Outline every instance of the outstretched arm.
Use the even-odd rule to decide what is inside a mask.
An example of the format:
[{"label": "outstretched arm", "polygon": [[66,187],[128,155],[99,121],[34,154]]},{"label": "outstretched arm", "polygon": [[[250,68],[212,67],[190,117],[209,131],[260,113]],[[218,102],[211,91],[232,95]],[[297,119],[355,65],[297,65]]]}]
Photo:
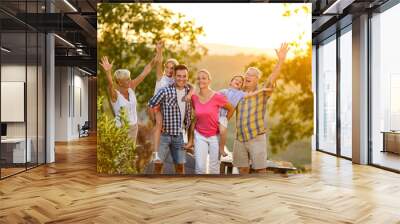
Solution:
[{"label": "outstretched arm", "polygon": [[274,84],[280,73],[281,67],[285,60],[287,55],[287,53],[289,50],[289,48],[288,43],[282,43],[279,50],[275,49],[278,59],[278,61],[275,67],[264,85],[264,87],[272,87]]},{"label": "outstretched arm", "polygon": [[159,60],[157,60],[156,70],[157,80],[158,81],[162,78],[163,72],[163,54],[162,56],[163,50],[163,43],[164,42],[161,41],[157,42],[157,52],[159,55]]},{"label": "outstretched arm", "polygon": [[157,59],[157,54],[151,61],[149,64],[147,64],[141,74],[135,78],[136,79],[131,80],[130,87],[134,89],[148,76],[151,71],[153,67],[156,63]]},{"label": "outstretched arm", "polygon": [[112,72],[112,68],[113,64],[112,62],[110,63],[107,56],[103,56],[101,60],[100,64],[104,71],[105,71],[108,84],[108,93],[110,94],[111,100],[114,104],[115,103],[117,98],[117,94],[113,85]]},{"label": "outstretched arm", "polygon": [[263,87],[265,88],[262,88],[253,92],[247,93],[246,94],[244,97],[246,98],[254,96],[262,92],[266,92],[269,96],[273,91],[273,88],[269,88]]},{"label": "outstretched arm", "polygon": [[155,64],[162,60],[162,46],[161,42],[158,42],[156,48],[156,54],[149,64],[147,64],[141,74],[131,81],[130,86],[134,89],[144,80],[151,71]]},{"label": "outstretched arm", "polygon": [[235,108],[231,105],[233,104],[227,103],[222,107],[227,110],[227,118],[228,120],[233,116]]}]

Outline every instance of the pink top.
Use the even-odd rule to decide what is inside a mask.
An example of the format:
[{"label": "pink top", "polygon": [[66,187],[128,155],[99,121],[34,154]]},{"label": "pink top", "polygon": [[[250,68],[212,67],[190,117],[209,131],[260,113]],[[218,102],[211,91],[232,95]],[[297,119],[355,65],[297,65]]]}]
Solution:
[{"label": "pink top", "polygon": [[209,137],[217,135],[219,132],[219,112],[220,108],[227,104],[228,102],[225,96],[219,93],[215,93],[207,103],[201,103],[197,95],[192,95],[192,101],[195,113],[196,119],[195,130],[205,137]]}]

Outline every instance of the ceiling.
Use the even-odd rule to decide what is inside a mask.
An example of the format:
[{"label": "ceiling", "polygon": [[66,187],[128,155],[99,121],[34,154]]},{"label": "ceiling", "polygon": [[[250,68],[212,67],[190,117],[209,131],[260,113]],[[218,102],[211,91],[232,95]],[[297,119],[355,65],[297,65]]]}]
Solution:
[{"label": "ceiling", "polygon": [[312,22],[312,29],[313,43],[315,44],[325,39],[335,33],[339,30],[351,24],[352,22],[352,18],[360,15],[360,14],[375,10],[376,9],[390,0],[312,0],[313,5],[312,15],[313,13]]},{"label": "ceiling", "polygon": [[[17,49],[19,44],[24,47],[15,33],[27,30],[43,32],[53,32],[58,35],[55,39],[55,43],[56,65],[62,66],[67,65],[79,66],[93,74],[96,74],[96,38],[97,29],[96,8],[97,3],[106,2],[120,2],[122,1],[110,0],[47,0],[47,5],[45,0],[25,1],[27,0],[0,0],[0,19],[2,32],[7,33],[6,37],[16,41],[13,47]],[[358,14],[377,7],[389,0],[293,0],[289,1],[275,0],[249,0],[252,2],[312,2],[312,26],[313,42],[318,41],[336,32],[338,25],[345,26],[351,23],[351,18]],[[29,47],[27,51],[30,52]]]},{"label": "ceiling", "polygon": [[47,5],[45,0],[40,1],[12,0],[0,0],[0,17],[3,45],[13,50],[8,55],[10,59],[25,55],[31,58],[30,52],[33,52],[36,47],[28,43],[27,48],[27,52],[25,52],[25,36],[18,33],[28,31],[27,40],[31,39],[29,32],[52,32],[56,34],[55,41],[55,60],[56,66],[68,65],[77,66],[93,74],[96,74],[96,35],[97,31],[96,6],[99,1],[94,0],[47,0]]}]

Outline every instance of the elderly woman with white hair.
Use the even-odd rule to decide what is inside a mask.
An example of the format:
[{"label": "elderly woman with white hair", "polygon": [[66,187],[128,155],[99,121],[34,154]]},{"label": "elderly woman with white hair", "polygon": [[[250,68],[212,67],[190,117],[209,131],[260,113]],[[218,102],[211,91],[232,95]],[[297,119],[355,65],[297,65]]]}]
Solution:
[{"label": "elderly woman with white hair", "polygon": [[106,56],[102,57],[100,64],[106,73],[107,77],[108,87],[108,92],[110,96],[111,100],[112,107],[114,111],[116,118],[116,124],[119,128],[121,125],[120,116],[120,112],[122,108],[126,108],[129,124],[129,134],[135,143],[136,141],[138,131],[137,118],[137,101],[135,91],[136,87],[141,83],[151,71],[154,66],[159,59],[160,61],[161,55],[160,47],[161,46],[157,45],[157,53],[150,63],[145,66],[141,74],[136,77],[137,78],[131,80],[130,71],[126,69],[117,69],[114,73],[114,77],[116,82],[115,86],[113,82],[112,72],[112,68],[113,64],[109,62],[108,58]]}]

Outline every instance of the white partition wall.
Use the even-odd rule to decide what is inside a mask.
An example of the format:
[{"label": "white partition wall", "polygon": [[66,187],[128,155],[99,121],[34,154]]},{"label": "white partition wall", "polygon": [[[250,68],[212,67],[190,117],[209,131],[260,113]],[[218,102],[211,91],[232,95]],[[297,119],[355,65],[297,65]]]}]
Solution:
[{"label": "white partition wall", "polygon": [[55,113],[55,141],[68,141],[79,138],[78,125],[82,126],[88,119],[88,77],[76,68],[72,67],[56,67],[55,72]]}]

